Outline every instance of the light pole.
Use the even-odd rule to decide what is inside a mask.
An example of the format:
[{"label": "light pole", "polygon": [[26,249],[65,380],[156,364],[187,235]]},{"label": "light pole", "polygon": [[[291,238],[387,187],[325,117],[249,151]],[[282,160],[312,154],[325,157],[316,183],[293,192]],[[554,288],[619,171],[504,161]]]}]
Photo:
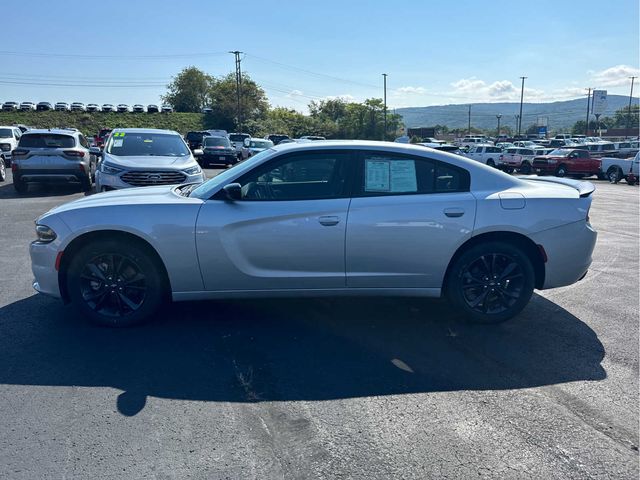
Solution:
[{"label": "light pole", "polygon": [[468,135],[472,134],[471,133],[471,105],[468,105]]},{"label": "light pole", "polygon": [[237,107],[237,122],[238,132],[242,134],[242,127],[241,104],[241,90],[242,84],[241,61],[240,54],[244,52],[236,51],[231,51],[228,53],[234,54],[235,58],[236,74],[236,85]]},{"label": "light pole", "polygon": [[585,137],[588,136],[589,124],[590,107],[591,97],[591,88],[588,88],[587,101],[587,109],[585,129]]},{"label": "light pole", "polygon": [[629,100],[628,111],[627,128],[628,130],[631,126],[631,121],[632,117],[631,110],[632,98],[634,82],[635,78],[639,78],[636,76],[631,76],[631,87]]},{"label": "light pole", "polygon": [[502,116],[501,114],[497,114],[496,116],[497,120],[497,132],[496,139],[498,142],[500,135],[500,121]]},{"label": "light pole", "polygon": [[523,104],[524,83],[525,79],[529,77],[521,76],[523,77],[520,77],[522,81],[521,91],[520,108],[519,112],[518,121],[517,136],[519,137],[521,133],[522,114]]},{"label": "light pole", "polygon": [[382,77],[383,75],[384,87],[384,108],[383,112],[384,120],[384,127],[383,140],[386,140],[387,132],[387,74],[383,72]]}]

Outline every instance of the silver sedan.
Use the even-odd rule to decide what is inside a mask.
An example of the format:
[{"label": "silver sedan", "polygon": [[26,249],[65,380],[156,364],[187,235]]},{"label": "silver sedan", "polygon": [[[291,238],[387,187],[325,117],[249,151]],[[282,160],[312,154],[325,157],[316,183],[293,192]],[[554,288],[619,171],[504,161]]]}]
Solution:
[{"label": "silver sedan", "polygon": [[597,236],[588,219],[594,186],[590,183],[549,177],[516,178],[467,158],[422,147],[392,143],[356,141],[291,143],[265,150],[202,184],[140,188],[94,195],[56,208],[39,217],[30,250],[36,290],[71,303],[86,317],[102,325],[125,326],[152,319],[166,301],[267,296],[379,295],[445,297],[471,321],[486,323],[502,322],[520,313],[535,290],[571,285],[586,275]]}]

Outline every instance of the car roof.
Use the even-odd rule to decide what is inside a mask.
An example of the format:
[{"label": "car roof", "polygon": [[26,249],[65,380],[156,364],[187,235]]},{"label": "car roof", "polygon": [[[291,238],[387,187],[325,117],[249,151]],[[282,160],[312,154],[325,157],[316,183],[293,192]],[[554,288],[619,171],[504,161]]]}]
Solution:
[{"label": "car roof", "polygon": [[34,134],[47,134],[45,133],[61,134],[73,136],[82,132],[75,130],[70,130],[58,128],[53,128],[51,129],[31,129],[23,133],[23,135]]},{"label": "car roof", "polygon": [[160,134],[168,134],[179,135],[179,133],[175,131],[171,130],[160,129],[146,128],[115,128],[112,132],[136,133],[149,134],[153,133]]}]

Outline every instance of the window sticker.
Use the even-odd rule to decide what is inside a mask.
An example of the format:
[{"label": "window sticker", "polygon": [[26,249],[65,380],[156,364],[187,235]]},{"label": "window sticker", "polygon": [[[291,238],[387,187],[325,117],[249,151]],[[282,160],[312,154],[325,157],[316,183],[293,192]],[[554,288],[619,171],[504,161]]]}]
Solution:
[{"label": "window sticker", "polygon": [[365,191],[370,192],[390,192],[390,160],[368,159],[367,158],[365,168]]},{"label": "window sticker", "polygon": [[113,146],[117,148],[118,147],[122,147],[123,145],[123,139],[115,139],[113,145]]},{"label": "window sticker", "polygon": [[417,183],[415,162],[412,160],[396,160],[391,162],[391,192],[417,192]]}]

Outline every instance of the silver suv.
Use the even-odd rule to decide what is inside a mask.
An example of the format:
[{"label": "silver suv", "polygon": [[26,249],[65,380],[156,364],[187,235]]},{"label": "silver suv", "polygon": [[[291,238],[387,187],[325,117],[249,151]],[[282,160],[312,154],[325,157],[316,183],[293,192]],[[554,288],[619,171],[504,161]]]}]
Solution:
[{"label": "silver suv", "polygon": [[84,191],[89,191],[92,187],[92,182],[95,176],[97,157],[90,149],[89,144],[81,132],[61,129],[39,129],[26,131],[21,137],[17,147],[12,153],[13,184],[18,193],[26,193],[29,183],[70,183],[79,184]]},{"label": "silver suv", "polygon": [[206,179],[204,174],[182,137],[175,131],[152,129],[115,129],[111,133],[102,152],[91,149],[103,157],[96,175],[96,191],[104,191],[132,187],[200,183]]}]

